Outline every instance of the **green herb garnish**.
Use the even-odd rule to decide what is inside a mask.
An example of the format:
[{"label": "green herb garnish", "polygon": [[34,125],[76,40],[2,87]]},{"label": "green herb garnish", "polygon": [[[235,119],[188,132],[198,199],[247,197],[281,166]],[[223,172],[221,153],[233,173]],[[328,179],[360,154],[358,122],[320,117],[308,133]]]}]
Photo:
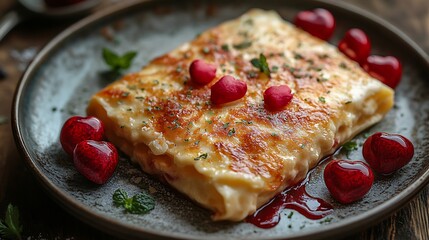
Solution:
[{"label": "green herb garnish", "polygon": [[200,155],[197,157],[193,159],[196,161],[197,161],[201,159],[207,159],[208,155],[208,153],[205,153]]},{"label": "green herb garnish", "polygon": [[331,221],[334,219],[329,217],[321,221],[319,221],[320,224],[332,222]]},{"label": "green herb garnish", "polygon": [[348,65],[347,67],[346,63],[342,62],[339,64],[339,67],[344,69],[348,69]]},{"label": "green herb garnish", "polygon": [[345,143],[342,147],[341,152],[346,154],[347,158],[349,157],[350,152],[354,151],[358,149],[358,146],[356,142],[352,141]]},{"label": "green herb garnish", "polygon": [[221,46],[222,50],[223,50],[227,52],[229,51],[229,46],[226,44],[224,44]]},{"label": "green herb garnish", "polygon": [[7,208],[4,221],[0,220],[0,235],[5,238],[16,239],[22,240],[21,234],[23,228],[21,224],[20,226],[19,217],[19,211],[18,207],[14,206],[10,203]]},{"label": "green herb garnish", "polygon": [[137,52],[133,51],[128,52],[121,56],[106,48],[103,48],[102,56],[106,63],[106,64],[110,66],[112,71],[117,72],[121,70],[128,69],[131,65],[132,61],[135,57],[137,54]]},{"label": "green herb garnish", "polygon": [[154,209],[155,205],[155,201],[154,201],[153,197],[146,193],[141,193],[137,194],[132,197],[128,197],[128,193],[121,189],[118,189],[114,192],[113,197],[113,202],[116,207],[122,207],[124,208],[126,212],[134,214],[145,214]]},{"label": "green herb garnish", "polygon": [[238,50],[245,49],[251,46],[252,44],[252,42],[250,41],[244,40],[246,41],[242,41],[244,42],[238,44],[234,44],[233,47]]},{"label": "green herb garnish", "polygon": [[328,79],[324,77],[317,77],[317,82],[319,82],[319,83],[328,81]]},{"label": "green herb garnish", "polygon": [[278,66],[274,66],[271,68],[271,72],[276,73],[279,69],[279,67]]},{"label": "green herb garnish", "polygon": [[294,53],[294,58],[297,60],[305,59],[304,58],[301,54],[297,53]]},{"label": "green herb garnish", "polygon": [[319,97],[319,101],[323,103],[326,103],[326,99],[323,97]]},{"label": "green herb garnish", "polygon": [[236,130],[235,132],[235,128],[233,128],[228,131],[228,136],[233,136],[231,135],[235,134]]},{"label": "green herb garnish", "polygon": [[270,77],[270,69],[267,62],[266,57],[261,53],[258,60],[258,57],[251,60],[252,65],[260,70],[260,72],[262,72],[268,77]]}]

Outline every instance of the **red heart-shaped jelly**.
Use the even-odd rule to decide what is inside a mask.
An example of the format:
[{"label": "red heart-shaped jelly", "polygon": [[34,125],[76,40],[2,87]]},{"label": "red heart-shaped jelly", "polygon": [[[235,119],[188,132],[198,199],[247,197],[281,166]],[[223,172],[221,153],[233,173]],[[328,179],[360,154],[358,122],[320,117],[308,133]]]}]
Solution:
[{"label": "red heart-shaped jelly", "polygon": [[203,60],[197,59],[192,62],[189,69],[191,80],[195,83],[201,85],[205,85],[211,82],[216,76],[216,66],[213,65],[208,63]]},{"label": "red heart-shaped jelly", "polygon": [[71,156],[76,145],[80,142],[84,140],[102,140],[104,136],[104,124],[100,120],[96,118],[91,116],[87,117],[77,116],[73,116],[66,121],[63,126],[61,130],[60,137],[60,141],[63,149]]},{"label": "red heart-shaped jelly", "polygon": [[265,90],[264,95],[264,104],[265,108],[271,111],[276,111],[281,110],[292,100],[293,96],[292,92],[291,94],[291,89],[286,85],[281,85],[279,86],[272,86]]},{"label": "red heart-shaped jelly", "polygon": [[328,40],[332,35],[334,31],[335,27],[335,20],[333,16],[330,12],[325,9],[319,8],[309,11],[302,11],[298,13],[294,20],[294,24],[298,27],[315,36],[323,40]]},{"label": "red heart-shaped jelly", "polygon": [[101,141],[85,140],[76,145],[73,154],[73,161],[76,168],[81,174],[89,180],[97,184],[104,184],[111,177],[115,170],[118,162],[118,153],[114,145],[108,142]]},{"label": "red heart-shaped jelly", "polygon": [[400,81],[402,76],[402,66],[399,60],[395,57],[391,56],[387,56],[383,57],[384,56],[370,55],[362,64],[362,66],[368,74],[375,78],[379,80],[388,86],[394,89],[396,88]]},{"label": "red heart-shaped jelly", "polygon": [[327,187],[333,198],[339,202],[345,204],[351,203],[356,201],[362,198],[371,188],[374,180],[374,176],[372,171],[364,162],[358,161],[334,160],[327,164],[324,170],[324,180]]},{"label": "red heart-shaped jelly", "polygon": [[338,45],[338,49],[348,57],[356,62],[361,63],[369,56],[371,49],[371,44],[369,39],[365,32],[360,29],[354,28],[349,30],[348,30]]},{"label": "red heart-shaped jelly", "polygon": [[412,143],[406,138],[398,134],[393,134],[378,132],[369,137],[365,142],[363,146],[363,157],[375,171],[381,174],[390,174],[406,165],[412,158],[414,154],[414,147]]},{"label": "red heart-shaped jelly", "polygon": [[223,77],[211,87],[211,102],[216,105],[218,104],[222,104],[234,101],[240,99],[246,95],[247,89],[247,85],[245,82],[238,80],[231,76],[227,76],[229,75]]}]

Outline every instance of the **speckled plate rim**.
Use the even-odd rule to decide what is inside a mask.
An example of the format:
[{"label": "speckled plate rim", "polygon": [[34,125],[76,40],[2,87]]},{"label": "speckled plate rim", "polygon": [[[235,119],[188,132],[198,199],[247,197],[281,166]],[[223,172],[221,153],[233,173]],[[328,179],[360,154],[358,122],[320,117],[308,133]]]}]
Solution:
[{"label": "speckled plate rim", "polygon": [[[142,238],[195,239],[195,236],[183,234],[168,235],[161,232],[134,226],[93,211],[87,206],[70,196],[51,181],[48,177],[43,174],[29,154],[29,146],[25,143],[22,126],[19,125],[19,110],[24,97],[23,92],[29,84],[30,80],[37,70],[51,55],[59,46],[69,38],[108,17],[120,15],[135,8],[143,8],[148,4],[158,4],[169,0],[136,0],[118,4],[95,13],[71,26],[58,35],[43,48],[28,67],[19,82],[14,97],[12,109],[12,128],[15,140],[19,150],[24,157],[27,164],[45,189],[65,210],[86,223],[103,231],[122,238]],[[306,231],[302,234],[296,234],[288,237],[288,239],[317,239],[338,236],[344,237],[378,222],[400,208],[409,201],[429,183],[429,168],[405,189],[397,195],[376,207],[362,214],[348,218],[326,226],[324,228]],[[293,0],[284,4],[289,5],[299,5],[312,4],[322,7],[326,7],[351,14],[364,20],[398,39],[412,54],[416,56],[426,71],[429,70],[429,57],[418,45],[405,34],[391,24],[373,14],[347,3],[339,2],[332,2],[328,0],[307,0],[303,1]],[[264,239],[282,239],[276,237]]]}]

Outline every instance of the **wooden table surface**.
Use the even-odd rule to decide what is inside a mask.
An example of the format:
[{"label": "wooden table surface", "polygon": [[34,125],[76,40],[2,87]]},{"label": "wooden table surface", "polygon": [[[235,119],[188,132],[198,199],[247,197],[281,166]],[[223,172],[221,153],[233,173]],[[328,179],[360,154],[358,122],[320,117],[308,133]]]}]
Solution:
[{"label": "wooden table surface", "polygon": [[[15,145],[10,124],[10,116],[13,94],[23,70],[36,52],[53,37],[73,22],[73,20],[52,22],[40,21],[33,21],[22,24],[13,30],[0,44],[0,66],[7,74],[6,78],[0,79],[0,216],[3,217],[7,204],[12,203],[18,206],[21,212],[21,220],[24,226],[23,235],[25,239],[116,239],[83,223],[66,212],[56,204],[37,182],[35,178],[26,166]],[[429,239],[429,187],[427,187],[403,208],[376,225],[363,229],[346,239]],[[370,11],[389,21],[402,30],[421,46],[429,54],[429,0],[375,0],[371,1],[363,0],[343,0]],[[0,0],[0,17],[12,7],[14,0]],[[119,1],[106,0],[100,8],[101,8]]]}]

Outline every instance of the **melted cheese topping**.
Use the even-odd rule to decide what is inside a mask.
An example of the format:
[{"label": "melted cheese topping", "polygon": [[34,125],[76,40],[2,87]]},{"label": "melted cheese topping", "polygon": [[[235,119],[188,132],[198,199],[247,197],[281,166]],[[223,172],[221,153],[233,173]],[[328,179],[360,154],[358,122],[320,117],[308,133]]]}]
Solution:
[{"label": "melted cheese topping", "polygon": [[[381,120],[393,105],[393,90],[367,75],[356,63],[349,60],[334,47],[298,29],[281,19],[274,11],[252,10],[239,18],[228,22],[205,32],[194,40],[169,53],[155,59],[138,73],[130,74],[94,95],[88,106],[88,114],[99,117],[106,125],[106,133],[109,139],[141,166],[144,171],[156,175],[197,202],[213,211],[215,220],[242,220],[285,188],[302,180],[310,168],[314,167],[323,157],[332,153],[342,144],[367,127]],[[213,106],[210,102],[210,87],[226,73],[247,82],[248,90],[244,98],[222,106]],[[295,95],[284,111],[270,112],[263,107],[263,93],[269,86],[287,84]],[[195,59],[202,59],[218,66],[217,78],[205,87],[194,86],[189,79],[188,65]],[[260,53],[264,54],[272,71],[271,80],[252,66],[250,60],[258,57]]]}]

